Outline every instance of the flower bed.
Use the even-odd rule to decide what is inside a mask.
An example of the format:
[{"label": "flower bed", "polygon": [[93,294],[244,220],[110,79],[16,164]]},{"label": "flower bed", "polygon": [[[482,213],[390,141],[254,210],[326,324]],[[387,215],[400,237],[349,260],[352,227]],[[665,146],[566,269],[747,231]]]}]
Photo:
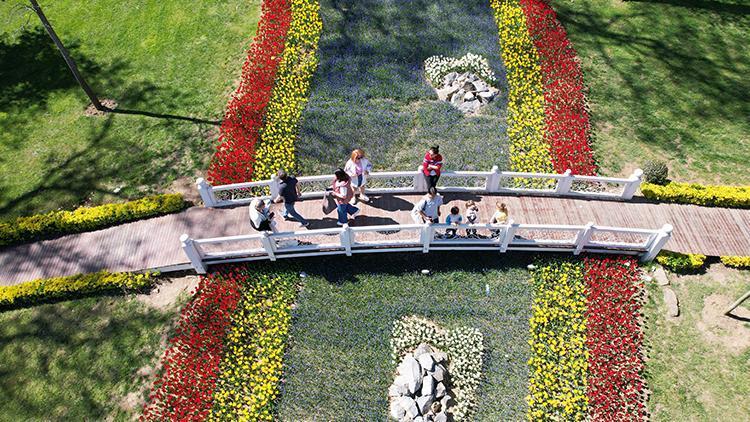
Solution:
[{"label": "flower bed", "polygon": [[639,320],[643,287],[636,259],[618,257],[614,258],[589,258],[584,261],[584,270],[587,293],[587,303],[586,314],[587,322],[588,374],[587,391],[589,414],[592,420],[611,421],[637,421],[646,419],[645,396],[645,382],[643,378],[644,363],[642,351],[643,335]]},{"label": "flower bed", "polygon": [[587,327],[586,314],[586,292],[582,264],[564,261],[552,261],[539,266],[532,274],[534,294],[530,324],[530,333],[531,357],[528,362],[530,367],[529,394],[527,400],[529,407],[527,416],[529,420],[585,420],[587,416],[587,386],[588,358],[586,332]]},{"label": "flower bed", "polygon": [[79,297],[90,293],[111,291],[120,289],[125,290],[138,290],[150,286],[154,281],[152,274],[148,273],[143,274],[127,273],[111,273],[107,271],[94,273],[35,280],[11,286],[0,286],[0,308],[12,308],[17,306],[73,297]]},{"label": "flower bed", "polygon": [[268,274],[239,269],[225,275],[243,285],[242,297],[237,311],[232,317],[232,327],[226,340],[226,354],[220,363],[220,372],[214,394],[214,401],[209,420],[231,420],[270,421],[274,420],[274,402],[279,394],[279,382],[281,377],[283,357],[291,321],[291,306],[296,296],[296,273],[281,271],[274,274]]},{"label": "flower bed", "polygon": [[180,194],[164,194],[144,197],[145,198],[118,204],[108,204],[92,207],[81,207],[71,211],[53,211],[48,213],[18,218],[10,222],[0,222],[0,246],[4,246],[84,232],[98,230],[114,225],[177,212],[184,210],[188,205]]},{"label": "flower bed", "polygon": [[750,268],[750,256],[722,256],[720,258],[722,263],[726,266],[735,268],[744,269]]},{"label": "flower bed", "polygon": [[310,83],[314,72],[318,65],[317,50],[322,24],[319,14],[319,3],[314,0],[292,0],[292,20],[285,49],[279,67],[276,81],[269,104],[265,124],[263,128],[255,162],[254,179],[259,180],[270,178],[281,168],[291,170],[296,167],[295,143],[299,130],[300,118],[308,98]]},{"label": "flower bed", "polygon": [[569,169],[575,174],[595,175],[597,169],[590,143],[590,125],[587,105],[584,93],[583,74],[576,53],[567,37],[566,31],[557,19],[556,13],[545,0],[520,0],[520,4],[525,14],[528,30],[538,53],[544,90],[545,105],[544,109],[546,126],[545,137],[550,149],[551,158],[556,172],[562,173]]},{"label": "flower bed", "polygon": [[220,129],[219,144],[207,173],[208,180],[214,184],[226,184],[244,182],[252,180],[256,155],[255,151],[271,94],[292,18],[290,0],[264,0],[262,4],[261,18],[258,24],[258,29],[242,69],[240,84],[230,100]]},{"label": "flower bed", "polygon": [[671,182],[664,186],[648,183],[642,183],[640,188],[643,195],[647,198],[661,201],[709,206],[736,208],[750,208],[750,186],[737,186],[705,185],[685,183]]},{"label": "flower bed", "polygon": [[212,397],[219,370],[219,365],[224,349],[224,340],[230,324],[230,318],[241,296],[239,284],[231,272],[219,272],[202,277],[193,299],[182,309],[174,336],[170,340],[170,344],[162,358],[163,369],[154,383],[142,416],[141,420],[203,420],[208,416],[212,403]]},{"label": "flower bed", "polygon": [[663,250],[656,258],[657,262],[672,271],[678,273],[686,273],[695,272],[703,268],[703,266],[707,257],[701,254],[685,254]]},{"label": "flower bed", "polygon": [[506,68],[509,88],[508,97],[508,129],[511,169],[515,171],[553,173],[553,168],[549,144],[545,140],[545,101],[538,55],[527,29],[525,15],[517,0],[490,0],[499,30],[503,61]]}]

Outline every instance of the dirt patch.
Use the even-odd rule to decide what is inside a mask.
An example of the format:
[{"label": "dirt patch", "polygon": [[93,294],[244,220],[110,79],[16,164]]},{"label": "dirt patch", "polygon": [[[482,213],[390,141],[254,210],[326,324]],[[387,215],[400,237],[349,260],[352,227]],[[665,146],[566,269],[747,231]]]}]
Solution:
[{"label": "dirt patch", "polygon": [[[89,104],[85,111],[84,110],[84,115],[88,117],[99,117],[107,115],[108,113],[104,111],[97,110],[93,104]],[[117,102],[111,99],[101,99],[100,102],[104,107],[114,110],[118,106]]]},{"label": "dirt patch", "polygon": [[147,294],[142,294],[136,295],[136,299],[147,306],[161,310],[165,310],[171,308],[177,303],[178,299],[183,292],[188,293],[192,293],[198,285],[199,281],[199,276],[186,276],[178,278],[165,279],[165,281],[155,287]]},{"label": "dirt patch", "polygon": [[177,179],[167,188],[167,192],[174,193],[178,193],[182,195],[184,199],[193,203],[198,204],[201,200],[201,198],[195,183],[196,178],[190,177],[182,177]]},{"label": "dirt patch", "polygon": [[[730,353],[736,356],[742,353],[750,347],[750,328],[747,327],[745,322],[730,318],[722,313],[735,301],[730,297],[719,294],[713,294],[705,299],[700,321],[697,322],[696,327],[706,341],[711,344],[722,347]],[[750,318],[750,312],[746,307],[740,306],[734,310],[733,314],[742,318]]]}]

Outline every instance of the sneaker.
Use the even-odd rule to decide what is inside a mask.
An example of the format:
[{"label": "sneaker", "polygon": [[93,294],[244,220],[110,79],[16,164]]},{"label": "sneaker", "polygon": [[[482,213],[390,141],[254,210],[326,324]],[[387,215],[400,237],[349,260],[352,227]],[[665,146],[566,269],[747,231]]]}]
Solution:
[{"label": "sneaker", "polygon": [[357,200],[357,196],[355,195],[350,199],[349,204],[353,205],[356,204]]},{"label": "sneaker", "polygon": [[306,228],[310,226],[310,222],[304,222],[306,223],[301,223],[301,227],[302,227]]},{"label": "sneaker", "polygon": [[362,195],[361,193],[360,198],[363,202],[369,202],[370,200],[370,199],[367,195],[363,194]]},{"label": "sneaker", "polygon": [[347,223],[342,223],[337,221],[336,225],[337,224],[339,226],[343,226]]},{"label": "sneaker", "polygon": [[283,219],[286,221],[296,221],[293,217],[289,216],[283,216]]}]

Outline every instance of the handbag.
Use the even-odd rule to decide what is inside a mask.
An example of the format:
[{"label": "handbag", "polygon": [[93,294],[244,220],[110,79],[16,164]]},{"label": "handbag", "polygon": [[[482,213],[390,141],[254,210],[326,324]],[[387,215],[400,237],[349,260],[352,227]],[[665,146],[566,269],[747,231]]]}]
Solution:
[{"label": "handbag", "polygon": [[329,192],[325,192],[323,198],[322,207],[322,211],[326,216],[332,212],[337,209],[337,204],[333,196]]}]

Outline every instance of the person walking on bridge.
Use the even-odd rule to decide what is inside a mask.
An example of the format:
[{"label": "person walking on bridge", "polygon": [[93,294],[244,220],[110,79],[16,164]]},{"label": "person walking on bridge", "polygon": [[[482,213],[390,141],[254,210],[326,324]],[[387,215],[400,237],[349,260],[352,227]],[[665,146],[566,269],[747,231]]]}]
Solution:
[{"label": "person walking on bridge", "polygon": [[335,176],[333,182],[333,190],[331,194],[335,199],[337,203],[338,220],[337,225],[342,226],[347,224],[349,214],[354,218],[359,214],[360,210],[356,207],[350,204],[350,201],[354,195],[354,191],[351,184],[351,177],[342,169],[340,168],[335,171]]},{"label": "person walking on bridge", "polygon": [[351,201],[352,206],[355,204],[357,195],[359,195],[359,199],[364,202],[368,202],[369,198],[365,193],[365,186],[367,182],[367,178],[373,166],[365,156],[365,152],[361,149],[354,149],[351,154],[351,158],[346,162],[344,169],[351,179],[351,183],[354,190],[354,194]]},{"label": "person walking on bridge", "polygon": [[299,222],[303,227],[307,227],[310,223],[296,211],[294,205],[300,199],[301,195],[298,185],[298,180],[294,177],[289,175],[283,170],[278,170],[279,186],[279,195],[274,200],[275,203],[279,203],[284,202],[284,207],[282,214],[285,220],[291,220],[293,219]]},{"label": "person walking on bridge", "polygon": [[439,223],[440,211],[440,207],[443,203],[443,198],[437,192],[436,187],[430,187],[427,194],[415,205],[411,212],[411,216],[416,224],[433,223]]},{"label": "person walking on bridge", "polygon": [[436,188],[440,175],[443,162],[443,158],[439,152],[439,146],[431,146],[424,157],[422,165],[422,170],[427,182],[428,191],[432,187]]}]

